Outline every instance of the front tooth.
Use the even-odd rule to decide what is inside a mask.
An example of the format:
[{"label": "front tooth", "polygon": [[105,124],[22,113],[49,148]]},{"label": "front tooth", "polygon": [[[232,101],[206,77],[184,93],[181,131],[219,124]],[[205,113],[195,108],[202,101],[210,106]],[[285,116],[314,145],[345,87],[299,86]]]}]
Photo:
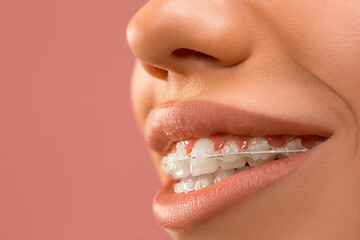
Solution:
[{"label": "front tooth", "polygon": [[197,190],[208,186],[214,183],[214,176],[211,174],[204,174],[206,175],[202,175],[197,178],[195,186],[195,190]]},{"label": "front tooth", "polygon": [[191,154],[190,165],[190,171],[192,176],[198,176],[202,174],[206,174],[215,172],[219,167],[217,160],[217,158],[213,157],[208,157],[211,155],[215,155],[215,152],[213,147],[213,143],[210,139],[206,138],[201,139],[197,140],[193,147]]},{"label": "front tooth", "polygon": [[174,184],[174,192],[177,193],[183,193],[184,191],[184,182],[181,181],[181,182]]},{"label": "front tooth", "polygon": [[217,170],[214,174],[215,180],[214,178],[214,183],[216,183],[226,178],[231,176],[236,173],[235,170],[231,169],[232,170],[224,170],[221,169]]},{"label": "front tooth", "polygon": [[202,174],[206,174],[215,172],[219,167],[218,163],[216,158],[194,158],[190,160],[190,171],[192,176],[198,176]]},{"label": "front tooth", "polygon": [[190,164],[189,160],[183,160],[179,161],[176,161],[174,164],[173,169],[171,173],[172,176],[176,179],[182,178],[186,177],[190,175]]},{"label": "front tooth", "polygon": [[162,163],[162,168],[166,173],[171,174],[174,167],[175,158],[175,154],[174,153],[170,153],[172,154],[169,154],[165,157],[163,158]]},{"label": "front tooth", "polygon": [[166,158],[166,165],[163,165],[163,169],[165,169],[165,171],[173,176],[173,178],[177,179],[186,177],[190,175],[190,163],[188,159],[184,160],[179,159],[177,154],[169,154]]},{"label": "front tooth", "polygon": [[211,139],[207,138],[201,138],[196,141],[192,149],[191,153],[191,157],[207,157],[210,155],[216,154],[215,153],[213,143]]},{"label": "front tooth", "polygon": [[181,141],[177,143],[176,146],[176,153],[175,153],[178,159],[182,159],[186,157],[186,153],[185,142],[183,141]]},{"label": "front tooth", "polygon": [[181,183],[183,184],[183,191],[185,192],[189,192],[194,190],[195,188],[197,178],[193,177],[190,176],[190,177],[185,178],[181,179]]},{"label": "front tooth", "polygon": [[185,143],[182,141],[177,143],[176,148],[176,152],[174,153],[169,154],[166,158],[165,163],[166,161],[166,166],[163,166],[166,172],[170,174],[176,179],[187,177],[190,175],[190,163],[188,159],[184,159],[186,156]]}]

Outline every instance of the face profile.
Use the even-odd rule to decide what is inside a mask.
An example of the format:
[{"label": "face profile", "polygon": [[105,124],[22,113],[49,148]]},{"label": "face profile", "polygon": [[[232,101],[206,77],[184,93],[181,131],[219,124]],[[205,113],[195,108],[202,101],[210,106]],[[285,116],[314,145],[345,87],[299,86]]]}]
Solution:
[{"label": "face profile", "polygon": [[132,102],[137,121],[146,140],[156,169],[163,184],[154,197],[153,212],[158,223],[175,239],[360,239],[360,158],[359,154],[360,92],[360,2],[354,0],[338,1],[291,1],[187,0],[150,0],[130,21],[127,31],[129,45],[137,59],[132,80]]}]

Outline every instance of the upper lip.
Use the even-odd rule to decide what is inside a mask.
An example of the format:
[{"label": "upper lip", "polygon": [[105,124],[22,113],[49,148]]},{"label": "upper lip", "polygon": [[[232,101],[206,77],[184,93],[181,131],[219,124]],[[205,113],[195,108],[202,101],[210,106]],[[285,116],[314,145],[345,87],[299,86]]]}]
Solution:
[{"label": "upper lip", "polygon": [[153,109],[148,115],[145,126],[145,137],[151,149],[165,155],[169,152],[174,143],[184,139],[207,137],[217,133],[222,133],[235,135],[252,136],[280,135],[284,134],[301,135],[314,135],[330,137],[330,130],[326,126],[309,122],[305,123],[290,119],[280,118],[276,118],[262,114],[255,113],[248,110],[235,107],[219,103],[206,101],[194,101],[189,101],[166,105]]}]

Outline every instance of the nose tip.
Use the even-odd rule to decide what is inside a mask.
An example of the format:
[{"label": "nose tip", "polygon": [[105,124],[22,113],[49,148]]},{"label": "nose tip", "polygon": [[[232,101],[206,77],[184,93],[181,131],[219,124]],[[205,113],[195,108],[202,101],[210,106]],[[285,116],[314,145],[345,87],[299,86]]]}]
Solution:
[{"label": "nose tip", "polygon": [[147,71],[154,76],[165,79],[168,72],[174,72],[182,74],[187,74],[205,67],[227,67],[235,65],[243,61],[250,55],[253,43],[250,28],[242,14],[245,10],[238,6],[238,10],[234,11],[229,5],[221,4],[221,1],[210,0],[206,1],[194,0],[190,1],[178,0],[171,0],[167,1],[159,0],[151,1],[140,10],[129,23],[127,31],[128,42],[134,54],[138,57]]}]

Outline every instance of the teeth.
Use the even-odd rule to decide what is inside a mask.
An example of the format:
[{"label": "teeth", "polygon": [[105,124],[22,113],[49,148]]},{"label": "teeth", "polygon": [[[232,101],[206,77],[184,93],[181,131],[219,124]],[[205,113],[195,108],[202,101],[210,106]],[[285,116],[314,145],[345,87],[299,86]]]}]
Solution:
[{"label": "teeth", "polygon": [[221,152],[225,155],[221,157],[218,162],[221,169],[226,169],[224,170],[238,168],[244,167],[248,159],[248,157],[243,155],[237,155],[233,153],[239,153],[241,150],[234,141],[230,141],[226,143]]},{"label": "teeth", "polygon": [[287,142],[288,143],[284,146],[283,151],[284,149],[284,153],[277,154],[279,159],[289,157],[295,155],[296,153],[291,152],[287,152],[285,151],[292,150],[300,150],[305,149],[303,145],[301,144],[301,140],[299,139],[292,139]]},{"label": "teeth", "polygon": [[203,139],[199,139],[194,145],[190,156],[194,158],[190,158],[190,171],[192,176],[198,176],[202,174],[206,174],[215,172],[219,167],[218,162],[216,158],[211,158],[207,157],[210,155],[214,155],[216,154],[214,150],[213,143],[210,139],[204,138]]},{"label": "teeth", "polygon": [[214,144],[212,140],[208,138],[202,138],[197,140],[194,145],[190,154],[186,154],[186,149],[185,142],[181,141],[176,144],[176,153],[171,153],[164,157],[162,163],[162,169],[169,174],[175,179],[181,179],[178,183],[174,184],[174,192],[179,193],[185,193],[203,188],[240,172],[274,160],[291,156],[295,154],[294,150],[306,151],[307,150],[301,143],[300,138],[293,137],[288,139],[286,145],[280,148],[274,148],[270,146],[265,137],[253,137],[248,143],[248,149],[241,149],[235,141],[228,141],[220,151],[214,151]]},{"label": "teeth", "polygon": [[222,153],[224,153],[224,156],[222,158],[223,162],[232,162],[236,161],[239,157],[240,156],[230,154],[240,152],[240,148],[237,146],[236,142],[232,141],[228,141],[224,146],[222,150]]},{"label": "teeth", "polygon": [[218,162],[221,169],[227,170],[228,169],[240,168],[244,166],[248,160],[250,160],[251,159],[245,156],[237,156],[237,159],[233,160],[235,161],[229,162],[221,161],[221,160]]},{"label": "teeth", "polygon": [[190,156],[196,158],[207,157],[210,155],[216,154],[215,153],[213,143],[210,138],[203,138],[196,141],[192,149]]},{"label": "teeth", "polygon": [[216,158],[210,158],[202,157],[200,158],[194,158],[190,160],[190,171],[192,176],[198,176],[202,174],[212,173],[216,171],[219,167],[219,165]]},{"label": "teeth", "polygon": [[185,144],[182,140],[180,143],[179,141],[176,145],[176,157],[177,159],[181,159],[186,157],[186,153]]},{"label": "teeth", "polygon": [[218,170],[214,173],[215,179],[214,178],[214,183],[218,182],[236,173],[236,171],[232,169],[230,170],[224,170],[220,169]]},{"label": "teeth", "polygon": [[174,184],[174,192],[177,193],[186,193],[192,191],[201,189],[206,187],[214,183],[216,183],[224,179],[242,171],[252,168],[248,166],[235,170],[225,170],[219,169],[213,174],[206,174],[195,177],[191,176],[190,177],[182,178],[179,183]]},{"label": "teeth", "polygon": [[[248,150],[251,152],[252,151],[256,152],[257,151],[265,151],[270,150],[270,147],[266,139],[258,137],[252,139]],[[251,154],[251,158],[254,160],[266,160],[276,155],[276,153],[262,153],[260,154]]]},{"label": "teeth", "polygon": [[166,157],[166,161],[163,162],[163,163],[167,162],[166,163],[166,165],[164,164],[162,166],[164,171],[172,175],[174,177],[173,178],[177,179],[186,177],[190,175],[190,164],[189,160],[180,160],[180,158],[175,154],[170,154]]},{"label": "teeth", "polygon": [[163,163],[162,167],[165,172],[170,174],[176,179],[184,178],[189,176],[190,174],[190,163],[188,159],[182,160],[180,159],[184,159],[186,156],[185,144],[182,141],[176,144],[176,153],[172,153],[165,157],[166,160]]},{"label": "teeth", "polygon": [[276,158],[275,154],[274,156],[270,157],[269,158],[264,160],[265,159],[255,159],[249,158],[248,160],[248,164],[251,166],[258,166],[265,163],[269,162],[275,159]]},{"label": "teeth", "polygon": [[204,174],[206,175],[202,175],[197,178],[195,186],[195,190],[197,190],[208,186],[214,183],[214,176],[211,174]]},{"label": "teeth", "polygon": [[186,177],[188,178],[183,178],[179,183],[175,184],[174,185],[174,192],[180,193],[181,192],[187,192],[195,190],[196,182],[197,179],[194,177]]}]

